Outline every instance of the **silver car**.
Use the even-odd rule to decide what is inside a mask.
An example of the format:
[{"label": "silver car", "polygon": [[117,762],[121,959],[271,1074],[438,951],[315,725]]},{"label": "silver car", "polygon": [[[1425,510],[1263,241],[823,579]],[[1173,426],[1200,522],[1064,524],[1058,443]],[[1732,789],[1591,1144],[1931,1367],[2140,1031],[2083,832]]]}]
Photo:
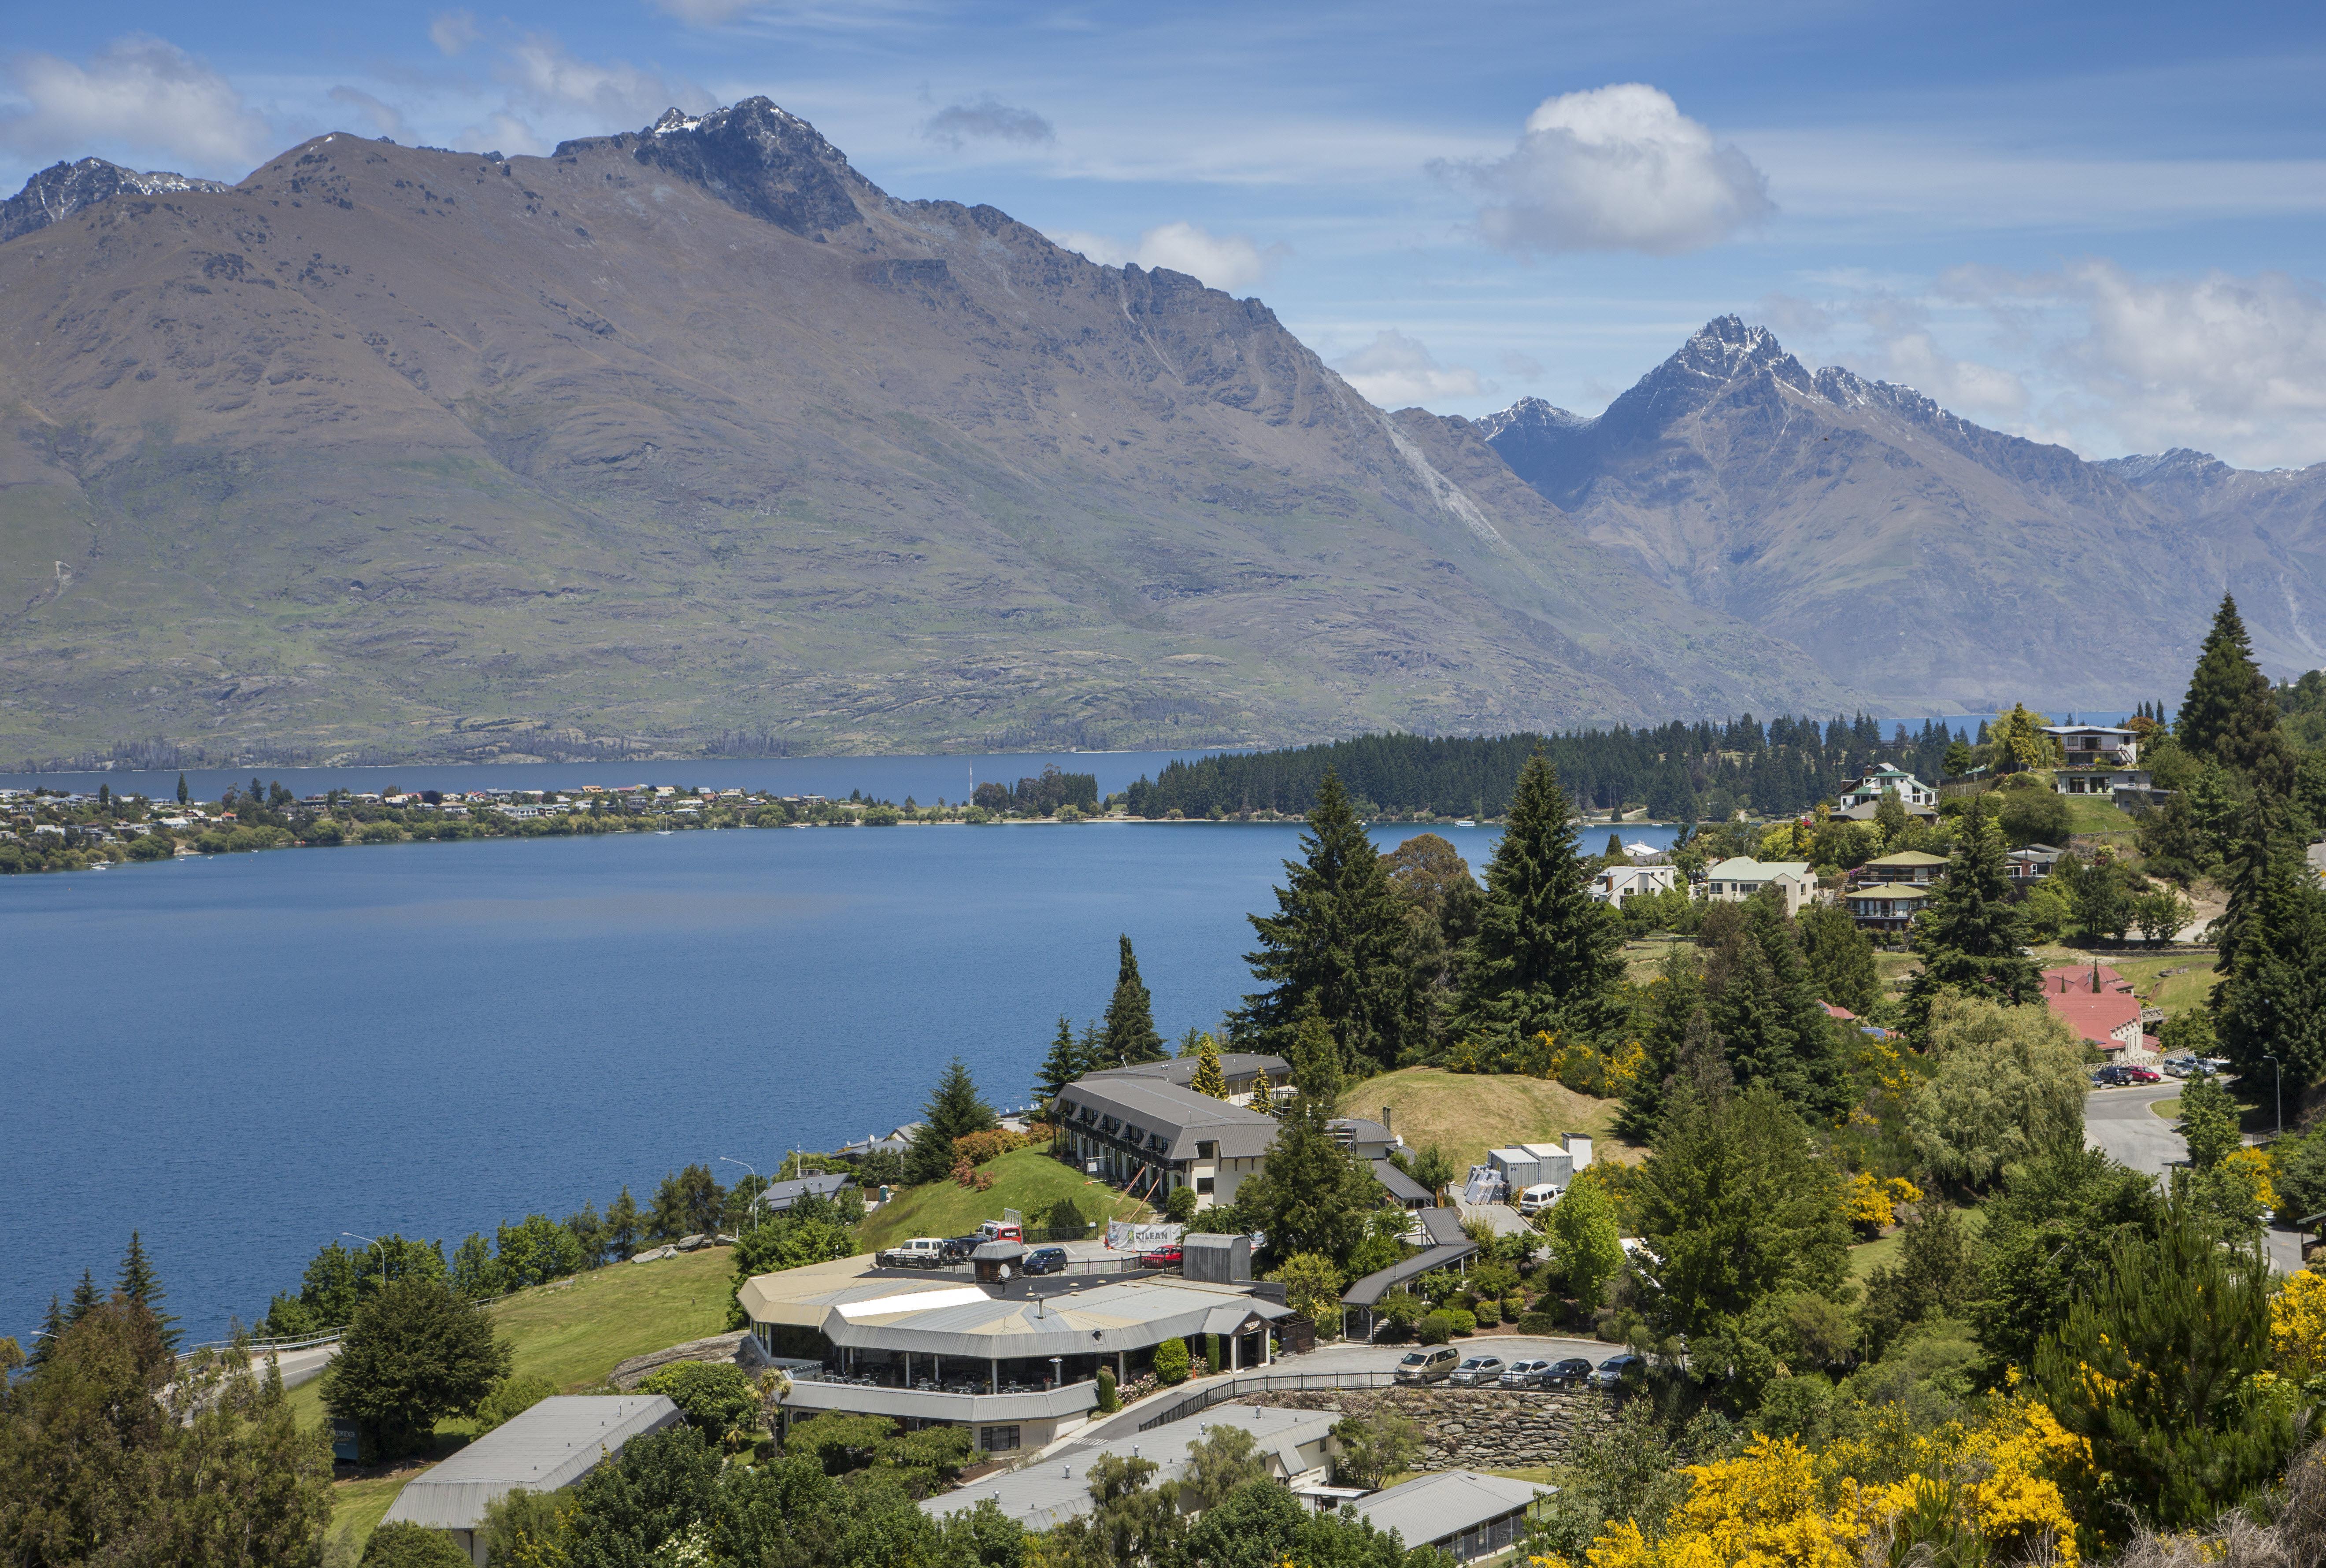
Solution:
[{"label": "silver car", "polygon": [[1500,1386],[1508,1388],[1519,1388],[1545,1386],[1552,1363],[1547,1359],[1522,1359],[1511,1362],[1499,1378]]},{"label": "silver car", "polygon": [[1496,1382],[1506,1365],[1502,1359],[1494,1356],[1473,1356],[1464,1359],[1449,1376],[1448,1382],[1459,1386],[1481,1386]]},{"label": "silver car", "polygon": [[1593,1387],[1612,1388],[1619,1385],[1627,1374],[1644,1371],[1646,1364],[1644,1359],[1635,1354],[1626,1353],[1605,1359],[1592,1374],[1590,1381]]}]

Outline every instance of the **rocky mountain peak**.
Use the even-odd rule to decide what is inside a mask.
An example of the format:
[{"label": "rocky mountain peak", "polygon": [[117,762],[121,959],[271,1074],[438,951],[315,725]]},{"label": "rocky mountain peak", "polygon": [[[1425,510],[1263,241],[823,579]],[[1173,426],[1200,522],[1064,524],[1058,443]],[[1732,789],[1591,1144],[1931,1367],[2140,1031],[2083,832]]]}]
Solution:
[{"label": "rocky mountain peak", "polygon": [[1669,358],[1664,368],[1725,381],[1764,368],[1793,362],[1772,333],[1763,327],[1749,327],[1738,317],[1731,313],[1710,320]]},{"label": "rocky mountain peak", "polygon": [[1594,422],[1593,417],[1577,414],[1533,396],[1521,397],[1508,409],[1484,416],[1476,422],[1482,437],[1491,441],[1511,431],[1522,436],[1541,436],[1585,429]]},{"label": "rocky mountain peak", "polygon": [[86,208],[124,193],[149,196],[190,191],[221,192],[232,189],[224,183],[167,172],[137,172],[93,156],[72,162],[60,162],[34,174],[17,195],[0,204],[0,244],[48,227]]},{"label": "rocky mountain peak", "polygon": [[879,191],[853,171],[843,154],[809,124],[763,97],[753,97],[696,116],[673,107],[641,132],[563,143],[552,155],[563,159],[608,146],[626,153],[636,161],[701,185],[730,207],[803,236],[838,230],[864,221],[857,197],[878,201]]},{"label": "rocky mountain peak", "polygon": [[2101,461],[2095,465],[2112,473],[2118,478],[2140,489],[2172,481],[2203,480],[2231,473],[2230,467],[2214,455],[2187,448],[2173,448],[2158,454],[2136,454]]}]

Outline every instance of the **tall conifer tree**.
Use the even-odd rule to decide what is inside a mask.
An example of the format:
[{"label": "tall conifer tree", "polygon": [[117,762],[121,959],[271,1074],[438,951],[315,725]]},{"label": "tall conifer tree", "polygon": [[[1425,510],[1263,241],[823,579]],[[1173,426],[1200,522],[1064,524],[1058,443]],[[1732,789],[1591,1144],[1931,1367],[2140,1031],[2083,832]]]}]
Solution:
[{"label": "tall conifer tree", "polygon": [[[2268,681],[2252,657],[2249,637],[2231,596],[2225,593],[2200,655],[2174,729],[2182,747],[2192,755],[2213,759],[2249,775],[2269,770],[2268,765],[2283,754],[2284,744],[2277,733],[2278,709]],[[2273,784],[2279,781],[2256,777],[2256,784]]]},{"label": "tall conifer tree", "polygon": [[1334,1036],[1345,1061],[1382,1070],[1397,1064],[1412,1016],[1403,903],[1334,773],[1326,773],[1301,841],[1304,860],[1284,862],[1289,885],[1276,889],[1278,914],[1250,916],[1261,947],[1245,957],[1256,978],[1270,988],[1250,995],[1233,1022],[1240,1042],[1291,1057],[1292,1036],[1302,1014],[1313,1007]]},{"label": "tall conifer tree", "polygon": [[2020,922],[2013,904],[2004,843],[1991,811],[1976,808],[1965,819],[1946,879],[1912,930],[1911,944],[1923,963],[1908,989],[1906,1002],[1912,1032],[1919,1037],[1927,1026],[1931,1005],[1940,990],[1949,988],[2012,1007],[2039,1001],[2042,984],[2035,962],[2021,954]]},{"label": "tall conifer tree", "polygon": [[922,1124],[905,1156],[906,1180],[916,1184],[943,1179],[953,1168],[954,1158],[954,1141],[960,1137],[998,1127],[998,1118],[990,1105],[982,1099],[962,1059],[954,1057],[926,1108]]},{"label": "tall conifer tree", "polygon": [[1539,751],[1525,763],[1487,877],[1479,926],[1464,974],[1455,1037],[1488,1038],[1515,1044],[1541,1031],[1597,1036],[1614,1022],[1614,989],[1623,975],[1619,932],[1589,893],[1590,872],[1578,853],[1572,808],[1551,763]]},{"label": "tall conifer tree", "polygon": [[75,1288],[65,1311],[64,1323],[69,1330],[102,1304],[103,1298],[94,1282],[92,1271],[85,1269],[82,1279]]},{"label": "tall conifer tree", "polygon": [[1067,1017],[1061,1015],[1050,1050],[1040,1068],[1033,1093],[1037,1103],[1046,1106],[1095,1064],[1087,1060],[1082,1044],[1078,1043]]},{"label": "tall conifer tree", "polygon": [[2262,802],[2257,798],[2232,877],[2230,909],[2224,920],[2219,979],[2209,1003],[2223,1053],[2246,1075],[2268,1072],[2275,1054],[2286,1088],[2297,1096],[2311,1084],[2326,1080],[2326,899],[2296,851],[2270,846]]},{"label": "tall conifer tree", "polygon": [[1126,934],[1120,936],[1118,980],[1103,1018],[1105,1062],[1110,1065],[1131,1065],[1164,1060],[1168,1053],[1153,1023],[1151,997],[1140,977],[1130,939]]},{"label": "tall conifer tree", "polygon": [[174,1327],[175,1318],[159,1310],[165,1294],[144,1248],[139,1232],[134,1229],[122,1263],[116,1293],[142,1307],[152,1316],[165,1346],[174,1353],[180,1337]]}]

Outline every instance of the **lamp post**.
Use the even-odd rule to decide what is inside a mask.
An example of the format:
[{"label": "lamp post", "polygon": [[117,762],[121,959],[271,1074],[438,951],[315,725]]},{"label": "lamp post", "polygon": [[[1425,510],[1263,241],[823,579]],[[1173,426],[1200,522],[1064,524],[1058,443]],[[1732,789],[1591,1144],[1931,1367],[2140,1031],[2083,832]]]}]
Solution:
[{"label": "lamp post", "polygon": [[[752,1217],[752,1228],[755,1234],[759,1217],[759,1204],[764,1194],[763,1191],[754,1192],[750,1203]],[[728,1156],[719,1156],[722,1163],[737,1164],[746,1170],[756,1180],[758,1175],[755,1168],[746,1162]]]},{"label": "lamp post", "polygon": [[2264,1059],[2272,1062],[2275,1071],[2275,1136],[2282,1137],[2283,1131],[2282,1090],[2282,1062],[2275,1053],[2265,1053]]}]

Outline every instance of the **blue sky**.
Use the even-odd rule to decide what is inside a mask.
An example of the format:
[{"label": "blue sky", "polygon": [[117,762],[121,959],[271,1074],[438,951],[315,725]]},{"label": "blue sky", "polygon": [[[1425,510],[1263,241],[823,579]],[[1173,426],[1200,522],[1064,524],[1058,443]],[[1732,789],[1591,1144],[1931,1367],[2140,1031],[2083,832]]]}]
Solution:
[{"label": "blue sky", "polygon": [[1080,5],[904,0],[621,0],[510,8],[128,4],[20,16],[0,63],[0,180],[79,154],[235,180],[271,152],[328,128],[511,154],[762,92],[811,121],[893,194],[991,202],[1100,260],[1177,266],[1239,294],[1255,294],[1377,402],[1477,415],[1529,394],[1594,413],[1711,316],[1732,311],[1772,327],[1800,357],[1914,385],[1968,417],[2102,457],[2187,444],[2255,468],[2326,460],[2326,12],[2316,6],[2064,5],[1792,0],[1735,3]]}]

